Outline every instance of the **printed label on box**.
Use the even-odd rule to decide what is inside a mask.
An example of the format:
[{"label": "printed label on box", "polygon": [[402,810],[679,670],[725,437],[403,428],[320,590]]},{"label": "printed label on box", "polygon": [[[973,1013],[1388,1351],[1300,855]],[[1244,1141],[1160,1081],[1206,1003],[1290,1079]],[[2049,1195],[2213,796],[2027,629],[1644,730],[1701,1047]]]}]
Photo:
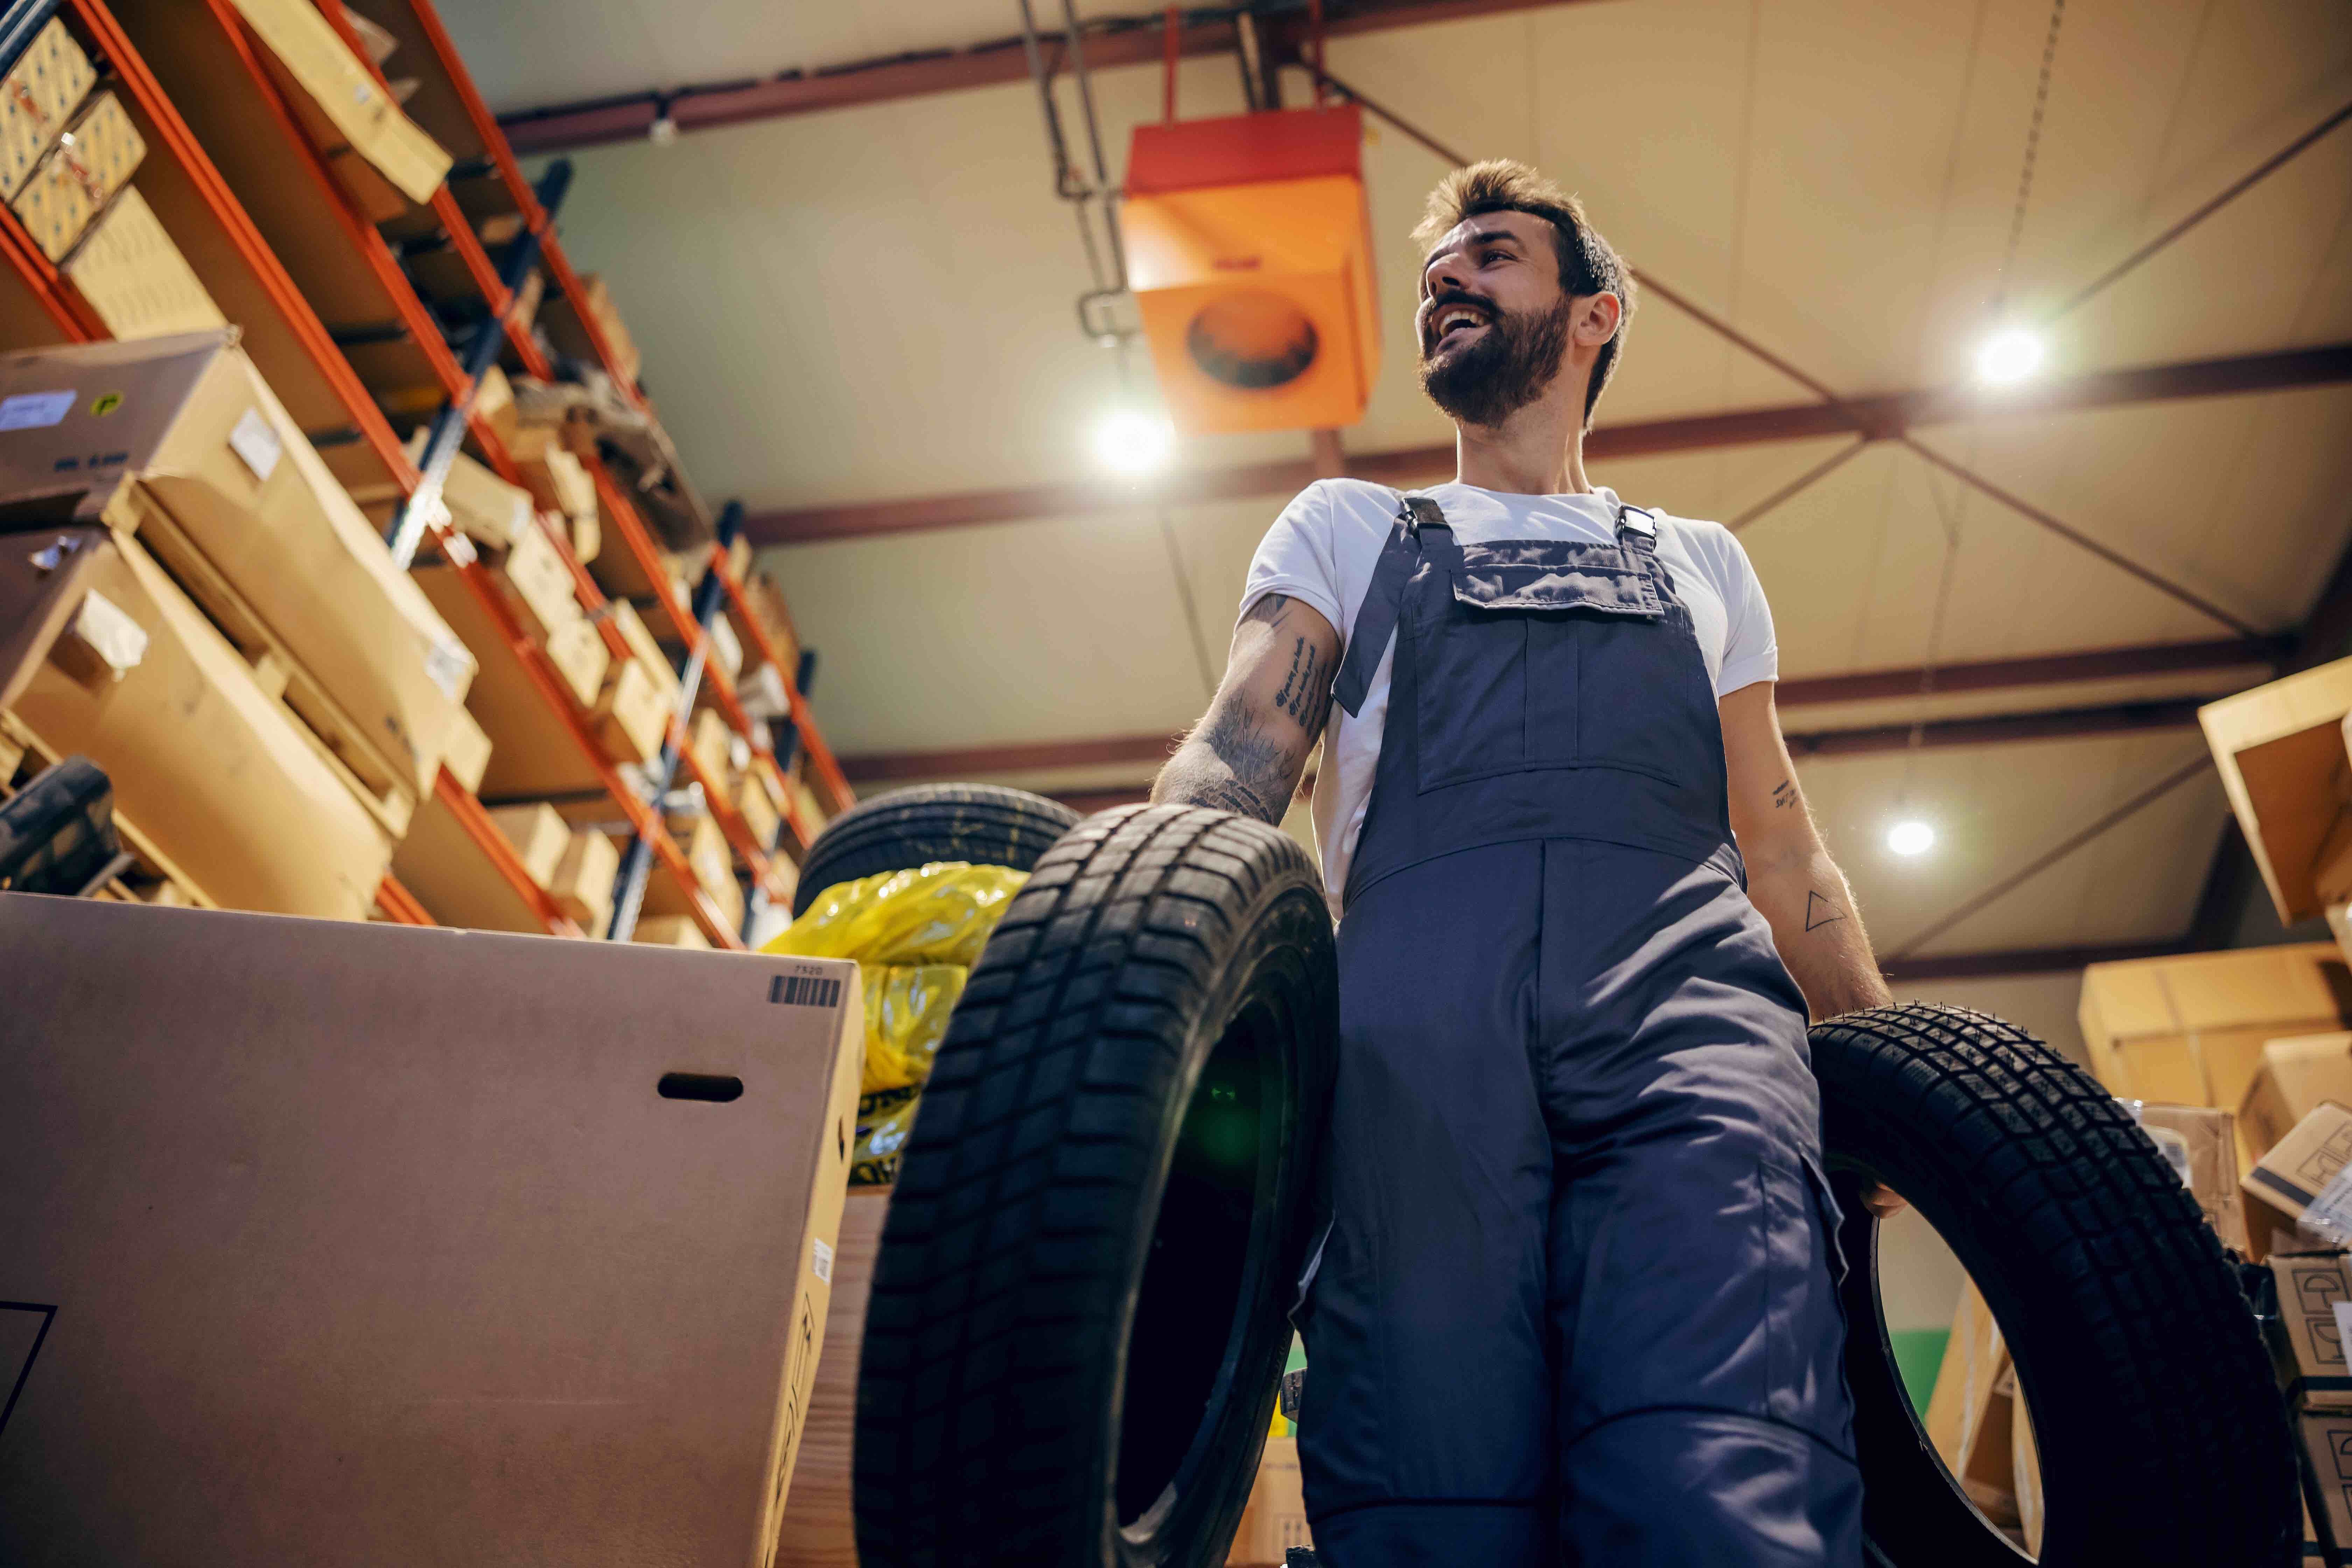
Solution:
[{"label": "printed label on box", "polygon": [[68,390],[15,395],[0,400],[0,431],[48,427],[58,425],[78,400],[76,392]]},{"label": "printed label on box", "polygon": [[278,433],[257,409],[248,408],[239,417],[228,437],[228,443],[258,481],[267,482],[282,455],[282,442]]},{"label": "printed label on box", "polygon": [[2297,1231],[2329,1246],[2341,1247],[2352,1243],[2352,1168],[2340,1168],[2328,1177],[2296,1222]]},{"label": "printed label on box", "polygon": [[834,1258],[834,1247],[821,1238],[813,1238],[813,1271],[819,1279],[829,1284],[831,1280]]}]

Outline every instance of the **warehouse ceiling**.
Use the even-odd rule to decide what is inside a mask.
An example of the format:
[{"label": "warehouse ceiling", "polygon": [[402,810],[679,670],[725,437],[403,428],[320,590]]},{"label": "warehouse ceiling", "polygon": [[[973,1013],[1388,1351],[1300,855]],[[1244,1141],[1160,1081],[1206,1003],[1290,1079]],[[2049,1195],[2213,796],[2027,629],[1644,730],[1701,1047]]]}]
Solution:
[{"label": "warehouse ceiling", "polygon": [[[1574,188],[1650,287],[1595,436],[1594,481],[1677,514],[1738,522],[1777,613],[1785,713],[1808,791],[1885,951],[1916,959],[2177,942],[2194,923],[2228,816],[2189,700],[2263,679],[2317,613],[2326,642],[2352,596],[2330,593],[2352,522],[2352,124],[2339,123],[2050,323],[2043,374],[2006,397],[1971,389],[1972,357],[2000,312],[2042,321],[2352,103],[2352,12],[2336,0],[2072,0],[2058,23],[2048,2],[1596,0],[1385,7],[1391,21],[1330,38],[1328,72],[1445,148],[1530,159]],[[855,778],[990,776],[1101,801],[1132,795],[1215,679],[1250,551],[1309,468],[1305,433],[1187,440],[1160,489],[1118,492],[1092,471],[1085,435],[1118,387],[1111,360],[1079,334],[1072,302],[1090,284],[1070,214],[1055,197],[1034,89],[944,56],[819,78],[820,69],[999,41],[1018,26],[1012,0],[914,0],[833,7],[501,0],[446,14],[488,97],[501,112],[786,73],[761,118],[683,134],[583,147],[563,232],[574,256],[605,274],[646,353],[646,379],[701,487],[758,513],[804,637],[824,655],[814,708]],[[1407,323],[1418,204],[1446,163],[1414,136],[1377,121],[1365,155],[1388,353],[1368,416],[1339,439],[1358,470],[1402,483],[1446,478],[1448,427],[1414,390]],[[1160,70],[1145,63],[1097,73],[1115,163],[1135,122],[1159,115]],[[1179,73],[1185,115],[1241,110],[1234,59],[1201,54]],[[1898,815],[1930,819],[1942,841],[1916,861],[1883,846]],[[1864,417],[1846,399],[1949,390],[1935,405]],[[1694,419],[1762,408],[1736,433]]]}]

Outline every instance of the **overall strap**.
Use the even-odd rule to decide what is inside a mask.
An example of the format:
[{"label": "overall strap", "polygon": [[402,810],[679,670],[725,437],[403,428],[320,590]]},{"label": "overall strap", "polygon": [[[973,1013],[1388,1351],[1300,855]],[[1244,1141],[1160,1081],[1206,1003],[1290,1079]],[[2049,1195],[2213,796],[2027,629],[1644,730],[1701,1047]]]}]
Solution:
[{"label": "overall strap", "polygon": [[1428,527],[1444,531],[1450,539],[1450,529],[1438,503],[1423,496],[1401,497],[1397,521],[1378,561],[1348,641],[1347,652],[1334,685],[1334,698],[1350,717],[1359,716],[1372,678],[1393,637],[1401,610],[1403,589],[1422,556],[1421,531]]},{"label": "overall strap", "polygon": [[1657,531],[1654,514],[1646,510],[1621,503],[1616,519],[1616,531],[1620,543],[1654,552]]}]

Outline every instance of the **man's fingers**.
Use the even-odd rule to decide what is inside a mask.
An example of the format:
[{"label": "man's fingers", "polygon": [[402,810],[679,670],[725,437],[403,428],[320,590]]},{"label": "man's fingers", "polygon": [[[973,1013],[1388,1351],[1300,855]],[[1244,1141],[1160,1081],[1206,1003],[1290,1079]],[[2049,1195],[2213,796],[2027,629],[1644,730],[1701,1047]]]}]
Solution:
[{"label": "man's fingers", "polygon": [[1892,1189],[1882,1183],[1875,1183],[1862,1194],[1863,1205],[1875,1216],[1885,1220],[1908,1206],[1907,1202]]}]

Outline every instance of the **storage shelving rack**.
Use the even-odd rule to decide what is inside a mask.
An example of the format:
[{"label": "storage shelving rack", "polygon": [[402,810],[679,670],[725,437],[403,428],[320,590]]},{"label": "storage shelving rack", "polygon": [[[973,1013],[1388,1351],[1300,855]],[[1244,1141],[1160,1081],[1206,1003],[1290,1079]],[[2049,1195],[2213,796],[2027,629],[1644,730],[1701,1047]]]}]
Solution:
[{"label": "storage shelving rack", "polygon": [[[552,377],[477,227],[503,216],[535,246],[547,285],[565,296],[621,393],[642,408],[642,393],[604,339],[542,203],[479,97],[428,0],[362,0],[370,19],[399,38],[401,67],[421,77],[409,108],[456,162],[428,203],[365,210],[304,129],[301,108],[246,20],[227,0],[54,0],[9,7],[8,22],[22,26],[62,7],[91,54],[110,68],[150,150],[136,182],[228,317],[243,327],[246,350],[347,486],[411,499],[424,482],[377,395],[427,388],[437,399],[436,420],[459,422],[481,460],[511,483],[520,476],[493,428],[470,412],[476,382],[451,342],[466,330],[501,333],[503,359],[528,375]],[[604,756],[583,710],[462,541],[445,551],[507,649],[477,648],[478,659],[513,658],[714,945],[738,947],[741,940],[699,888],[656,803],[645,802]],[[588,459],[604,516],[718,709],[785,803],[782,833],[797,859],[814,831],[724,669],[707,658],[707,634],[673,581],[644,518],[608,471]],[[17,346],[106,337],[103,323],[1,206],[0,253],[19,289],[0,289],[0,325]],[[744,642],[781,676],[814,794],[837,812],[853,795],[721,547],[713,545],[708,564]],[[578,934],[472,794],[444,767],[434,784],[436,798],[550,933]],[[781,893],[777,846],[763,845],[684,740],[691,711],[672,715],[669,742],[756,888]],[[546,530],[572,576],[577,598],[615,658],[630,653],[599,586],[557,530]],[[420,256],[454,258],[453,283],[428,301],[402,261]],[[376,901],[387,919],[431,923],[419,901],[388,876]],[[336,0],[316,5],[380,87],[389,89]]]}]

